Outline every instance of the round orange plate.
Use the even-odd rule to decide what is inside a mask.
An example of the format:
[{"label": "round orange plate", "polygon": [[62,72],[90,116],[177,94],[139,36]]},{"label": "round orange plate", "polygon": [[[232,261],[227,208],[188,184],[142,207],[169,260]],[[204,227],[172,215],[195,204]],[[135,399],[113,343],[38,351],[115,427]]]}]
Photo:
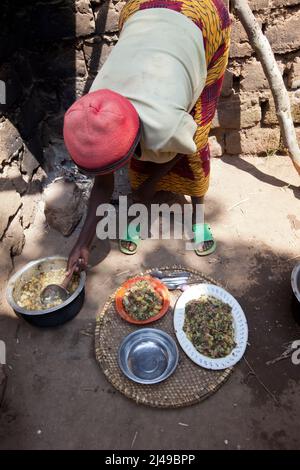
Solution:
[{"label": "round orange plate", "polygon": [[[158,280],[150,276],[137,276],[126,281],[122,285],[117,291],[115,295],[115,299],[116,309],[118,313],[122,318],[131,323],[136,324],[145,324],[150,323],[157,320],[163,316],[168,310],[170,303],[170,299],[169,292],[166,286]],[[146,280],[152,284],[157,293],[159,293],[163,300],[163,305],[160,311],[156,315],[149,318],[145,320],[137,320],[130,316],[126,311],[123,305],[123,298],[126,291],[133,286],[136,282],[142,280]]]}]

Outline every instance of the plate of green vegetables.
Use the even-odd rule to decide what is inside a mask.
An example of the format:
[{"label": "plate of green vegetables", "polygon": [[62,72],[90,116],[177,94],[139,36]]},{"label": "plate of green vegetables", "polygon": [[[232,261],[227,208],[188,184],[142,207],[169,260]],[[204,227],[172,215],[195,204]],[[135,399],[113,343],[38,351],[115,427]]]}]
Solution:
[{"label": "plate of green vegetables", "polygon": [[248,328],[246,318],[241,306],[233,296],[224,289],[218,286],[211,284],[202,283],[190,287],[184,291],[177,301],[174,311],[174,328],[179,343],[184,351],[192,361],[204,368],[218,370],[224,369],[235,365],[242,357],[246,349],[248,337]]}]

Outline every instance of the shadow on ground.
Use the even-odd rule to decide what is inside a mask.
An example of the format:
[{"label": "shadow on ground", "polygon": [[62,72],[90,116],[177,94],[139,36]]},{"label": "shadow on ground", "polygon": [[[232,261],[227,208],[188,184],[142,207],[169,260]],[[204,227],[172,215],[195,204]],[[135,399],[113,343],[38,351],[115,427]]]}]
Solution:
[{"label": "shadow on ground", "polygon": [[[88,276],[86,300],[82,311],[72,322],[54,329],[38,329],[13,316],[2,316],[0,321],[1,337],[7,342],[8,380],[6,392],[1,407],[1,448],[90,448],[129,449],[136,432],[135,448],[187,449],[206,448],[296,448],[299,444],[297,398],[299,387],[299,372],[289,358],[271,365],[265,364],[281,355],[286,345],[300,336],[300,329],[293,320],[290,309],[291,292],[289,278],[293,263],[286,255],[273,251],[267,246],[240,243],[233,246],[220,240],[217,254],[204,260],[186,252],[182,241],[162,242],[150,240],[145,242],[138,258],[121,256],[114,241],[102,248],[100,258],[102,262],[91,269]],[[239,363],[228,382],[214,395],[204,402],[191,408],[175,410],[158,410],[136,405],[117,392],[107,383],[94,358],[94,335],[95,317],[108,297],[128,276],[149,268],[168,264],[194,267],[220,282],[238,298],[246,314],[250,332],[246,358]],[[36,250],[45,254],[57,252],[57,241],[49,244],[43,237],[36,241]],[[60,253],[65,253],[65,247],[60,245]],[[215,213],[214,223],[219,219]],[[189,426],[181,427],[182,422]]]}]

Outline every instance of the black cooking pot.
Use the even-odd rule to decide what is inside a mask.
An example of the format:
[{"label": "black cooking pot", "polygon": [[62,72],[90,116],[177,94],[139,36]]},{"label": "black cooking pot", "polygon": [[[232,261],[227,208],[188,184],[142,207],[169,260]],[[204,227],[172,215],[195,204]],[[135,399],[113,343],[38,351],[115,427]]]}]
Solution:
[{"label": "black cooking pot", "polygon": [[8,283],[6,293],[7,301],[13,309],[15,313],[23,318],[28,322],[36,326],[43,327],[48,327],[60,325],[74,318],[80,311],[84,301],[85,289],[84,290],[86,276],[85,272],[81,272],[78,286],[74,293],[58,306],[41,310],[29,311],[18,305],[18,299],[25,283],[29,281],[34,276],[41,272],[47,272],[55,269],[66,268],[67,263],[67,259],[63,257],[52,256],[33,261],[27,264],[12,276]]}]

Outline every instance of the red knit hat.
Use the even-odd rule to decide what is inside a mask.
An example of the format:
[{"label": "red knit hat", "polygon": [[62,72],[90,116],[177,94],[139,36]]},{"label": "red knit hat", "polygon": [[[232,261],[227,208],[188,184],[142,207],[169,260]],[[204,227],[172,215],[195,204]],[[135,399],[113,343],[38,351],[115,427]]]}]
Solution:
[{"label": "red knit hat", "polygon": [[86,94],[74,103],[67,111],[64,118],[64,127],[63,131],[65,144],[72,159],[80,169],[87,173],[94,174],[104,174],[112,172],[125,164],[132,156],[140,137],[140,123],[138,113],[128,99],[117,93],[107,89],[103,89]]}]

